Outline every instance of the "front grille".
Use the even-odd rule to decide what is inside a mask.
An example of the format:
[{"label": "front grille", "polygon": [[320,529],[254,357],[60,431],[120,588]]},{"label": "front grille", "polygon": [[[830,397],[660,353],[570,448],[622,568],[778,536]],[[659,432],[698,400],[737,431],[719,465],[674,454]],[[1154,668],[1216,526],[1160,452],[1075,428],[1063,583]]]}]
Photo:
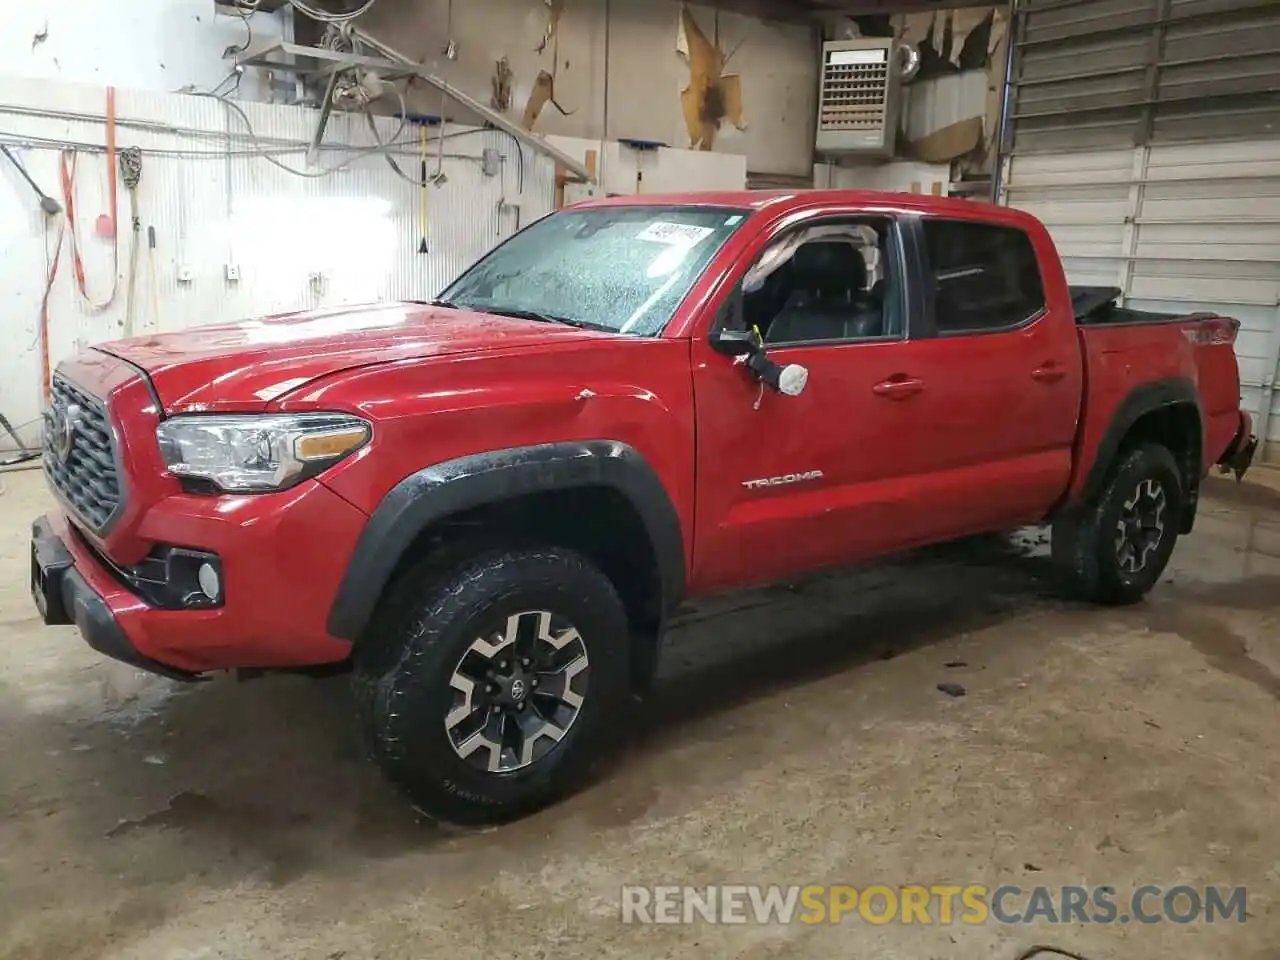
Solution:
[{"label": "front grille", "polygon": [[46,416],[43,440],[43,466],[46,477],[67,506],[96,534],[104,534],[123,506],[122,488],[112,433],[105,406],[102,401],[72,384],[62,376],[54,375],[51,386],[51,401]]}]

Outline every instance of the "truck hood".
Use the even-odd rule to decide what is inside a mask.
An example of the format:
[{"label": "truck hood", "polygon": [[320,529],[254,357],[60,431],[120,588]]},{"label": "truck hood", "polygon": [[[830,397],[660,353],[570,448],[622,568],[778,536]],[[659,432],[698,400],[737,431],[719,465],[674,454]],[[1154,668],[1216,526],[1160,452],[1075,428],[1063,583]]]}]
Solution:
[{"label": "truck hood", "polygon": [[286,394],[318,378],[352,368],[400,360],[466,354],[511,348],[530,347],[576,339],[591,339],[607,335],[566,326],[411,303],[390,303],[291,313],[235,323],[195,327],[178,332],[149,335],[97,345],[96,349],[119,358],[148,373],[166,413],[262,409]]}]

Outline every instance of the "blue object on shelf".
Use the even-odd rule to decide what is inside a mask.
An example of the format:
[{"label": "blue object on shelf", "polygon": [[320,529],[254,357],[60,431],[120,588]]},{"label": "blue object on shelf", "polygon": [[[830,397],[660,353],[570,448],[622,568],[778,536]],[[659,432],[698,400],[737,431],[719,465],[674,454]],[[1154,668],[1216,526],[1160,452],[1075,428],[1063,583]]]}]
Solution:
[{"label": "blue object on shelf", "polygon": [[670,146],[665,143],[656,141],[639,139],[625,138],[621,138],[617,141],[623,145],[638,150],[654,150]]}]

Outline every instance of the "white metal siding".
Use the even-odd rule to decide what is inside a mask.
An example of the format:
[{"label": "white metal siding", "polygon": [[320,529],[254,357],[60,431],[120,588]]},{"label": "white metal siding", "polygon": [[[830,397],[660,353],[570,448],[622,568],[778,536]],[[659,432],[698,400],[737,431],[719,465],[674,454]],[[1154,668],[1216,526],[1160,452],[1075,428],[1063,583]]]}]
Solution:
[{"label": "white metal siding", "polygon": [[[212,99],[120,90],[116,114],[131,123],[118,129],[119,147],[138,146],[144,151],[139,192],[142,247],[139,258],[135,331],[168,330],[320,305],[386,299],[429,299],[473,260],[516,229],[517,213],[498,203],[519,204],[521,224],[551,211],[555,173],[551,161],[524,150],[523,192],[514,139],[493,131],[477,131],[445,140],[447,183],[429,191],[429,253],[419,254],[419,189],[395,175],[381,156],[364,156],[332,175],[312,178],[290,175],[255,155],[240,120]],[[85,144],[78,161],[77,207],[79,232],[91,297],[102,298],[110,287],[110,245],[93,235],[94,219],[107,209],[104,110],[105,88],[0,77],[0,141],[25,144],[14,151],[48,193],[59,198],[58,150],[63,142]],[[38,322],[48,246],[51,255],[60,217],[47,224],[27,186],[9,169],[0,180],[0,287],[6,295],[8,349],[0,357],[0,409],[15,425],[34,421],[41,405]],[[126,269],[131,241],[128,196],[120,187],[120,295],[110,310],[92,313],[74,290],[68,245],[64,247],[50,303],[50,355],[54,364],[79,347],[120,336],[124,314]],[[292,107],[244,103],[258,136],[282,163],[303,169],[316,111]],[[321,152],[321,166],[337,165],[374,140],[362,115],[335,114],[325,140],[341,147]],[[499,176],[485,177],[477,160],[486,146],[505,156]],[[414,132],[398,162],[411,177],[419,170]],[[154,226],[157,238],[154,289],[147,266],[146,227]],[[379,136],[385,141],[396,132],[396,120],[378,119]],[[229,261],[240,267],[241,279],[230,284],[224,276]],[[85,120],[25,113],[29,110],[85,115]],[[179,282],[180,267],[190,268],[191,281]]]},{"label": "white metal siding", "polygon": [[1236,348],[1240,363],[1243,405],[1253,413],[1275,459],[1280,455],[1280,402],[1275,394],[1280,336],[1280,139],[1159,146],[1077,153],[1015,155],[1010,163],[1006,188],[1007,203],[1035,214],[1050,228],[1072,283],[1119,286],[1129,307],[1175,312],[1211,310],[1238,318],[1243,324]]},{"label": "white metal siding", "polygon": [[1005,200],[1044,219],[1060,248],[1069,277],[1074,283],[1119,286],[1131,307],[1174,312],[1211,310],[1238,317],[1243,327],[1237,343],[1244,406],[1253,413],[1270,458],[1280,461],[1280,407],[1275,397],[1280,336],[1280,104],[1274,81],[1280,70],[1280,4],[1272,0],[1016,0],[1009,114],[1002,141]]},{"label": "white metal siding", "polygon": [[1050,229],[1071,282],[1080,284],[1113,285],[1119,277],[1124,248],[1126,218],[1129,207],[1130,179],[1133,162],[1132,149],[1079,154],[1032,154],[1016,157],[1011,164],[1005,188],[1007,202],[1035,215]]}]

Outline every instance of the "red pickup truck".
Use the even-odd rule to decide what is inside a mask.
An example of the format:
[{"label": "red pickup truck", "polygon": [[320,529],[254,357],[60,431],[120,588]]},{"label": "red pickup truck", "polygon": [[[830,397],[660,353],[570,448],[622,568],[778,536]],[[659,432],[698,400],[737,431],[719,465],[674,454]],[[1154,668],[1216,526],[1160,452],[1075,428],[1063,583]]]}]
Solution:
[{"label": "red pickup truck", "polygon": [[1012,209],[931,197],[840,191],[649,196],[585,202],[537,221],[483,257],[432,303],[391,303],[299,313],[98,345],[59,365],[45,422],[44,471],[62,506],[33,524],[32,594],[47,623],[74,623],[95,650],[138,667],[186,680],[224,669],[354,670],[361,720],[374,758],[422,811],[456,822],[499,821],[532,809],[572,786],[610,728],[616,705],[651,682],[664,621],[684,598],[786,579],[927,544],[1039,522],[1053,523],[1053,555],[1071,592],[1104,604],[1137,601],[1155,583],[1179,536],[1192,528],[1201,480],[1214,464],[1243,473],[1257,446],[1240,400],[1232,318],[1138,314],[1114,305],[1118,290],[1070,289],[1048,233],[1036,219]]}]

